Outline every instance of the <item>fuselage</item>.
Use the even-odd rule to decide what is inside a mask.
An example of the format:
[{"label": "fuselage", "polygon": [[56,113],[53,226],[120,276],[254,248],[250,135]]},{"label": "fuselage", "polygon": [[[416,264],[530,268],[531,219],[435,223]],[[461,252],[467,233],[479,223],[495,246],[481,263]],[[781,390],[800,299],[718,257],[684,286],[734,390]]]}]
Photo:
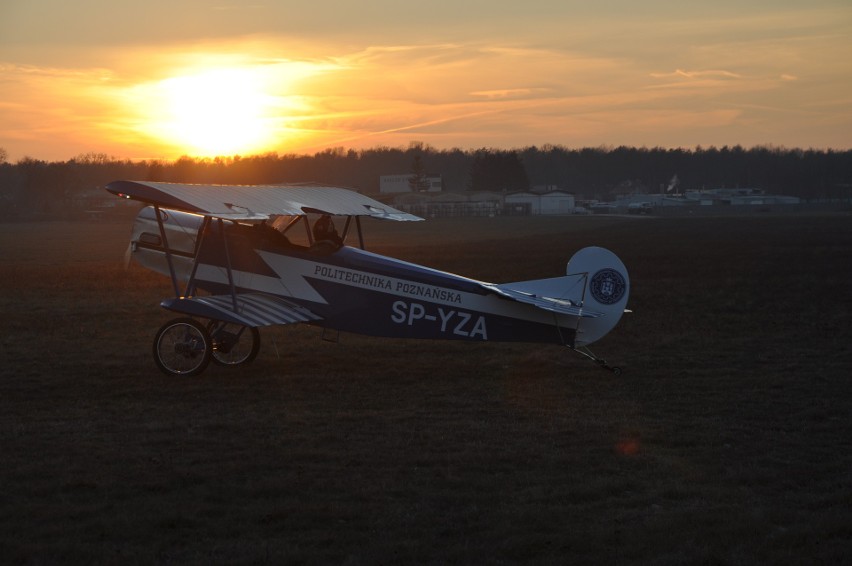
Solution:
[{"label": "fuselage", "polygon": [[[191,296],[199,289],[214,294],[258,292],[281,297],[308,309],[322,319],[312,323],[327,328],[376,336],[484,341],[510,341],[541,342],[574,345],[577,317],[547,311],[499,296],[480,281],[383,256],[353,247],[309,247],[290,244],[269,226],[212,222],[201,234],[203,217],[170,212],[164,224],[172,264],[177,280],[185,285],[192,275],[195,289],[186,289]],[[171,273],[153,210],[146,215],[142,212],[134,228],[132,247],[134,258],[145,267],[166,275]]]}]

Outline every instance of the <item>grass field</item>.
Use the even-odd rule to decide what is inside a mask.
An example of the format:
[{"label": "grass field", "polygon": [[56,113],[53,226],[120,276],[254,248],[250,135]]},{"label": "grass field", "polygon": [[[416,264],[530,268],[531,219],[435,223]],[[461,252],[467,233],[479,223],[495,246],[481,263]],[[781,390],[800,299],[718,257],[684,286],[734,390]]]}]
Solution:
[{"label": "grass field", "polygon": [[0,556],[5,563],[469,563],[840,564],[852,553],[852,216],[654,219],[589,217],[444,220],[368,225],[367,248],[495,283],[560,275],[570,254],[587,244],[609,247],[623,259],[632,277],[631,314],[593,349],[625,370],[618,378],[556,346],[390,340],[341,335],[339,343],[324,342],[318,330],[303,326],[263,329],[261,354],[251,368],[231,371],[212,366],[202,377],[175,380],[158,373],[150,354],[154,332],[170,315],[156,305],[171,293],[169,282],[138,267],[121,268],[131,222],[0,224],[0,362]]}]

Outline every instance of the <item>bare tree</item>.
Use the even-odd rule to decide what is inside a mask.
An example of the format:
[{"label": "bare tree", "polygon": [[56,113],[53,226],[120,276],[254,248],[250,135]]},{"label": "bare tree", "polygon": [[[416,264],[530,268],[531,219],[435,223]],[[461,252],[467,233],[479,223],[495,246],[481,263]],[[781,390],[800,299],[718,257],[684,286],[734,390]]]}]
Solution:
[{"label": "bare tree", "polygon": [[425,170],[422,164],[420,154],[414,156],[411,172],[413,174],[407,179],[412,192],[426,192],[430,187],[430,183],[425,172]]}]

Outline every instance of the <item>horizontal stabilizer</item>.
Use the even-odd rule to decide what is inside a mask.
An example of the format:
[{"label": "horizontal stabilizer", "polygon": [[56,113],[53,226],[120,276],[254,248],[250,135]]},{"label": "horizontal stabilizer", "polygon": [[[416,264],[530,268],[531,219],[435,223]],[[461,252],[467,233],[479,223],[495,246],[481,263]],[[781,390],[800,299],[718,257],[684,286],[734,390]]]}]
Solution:
[{"label": "horizontal stabilizer", "polygon": [[236,311],[234,307],[234,295],[220,295],[185,298],[173,298],[162,301],[161,306],[167,309],[192,316],[230,322],[251,327],[279,325],[322,320],[309,310],[281,298],[259,293],[236,294]]},{"label": "horizontal stabilizer", "polygon": [[[595,318],[600,316],[604,313],[584,308],[579,300],[573,300],[555,296],[564,293],[566,289],[571,289],[576,281],[577,277],[559,277],[549,279],[535,280],[504,284],[492,285],[487,285],[486,288],[505,298],[533,305],[541,309],[557,313],[586,318]],[[579,288],[582,290],[582,281]]]}]

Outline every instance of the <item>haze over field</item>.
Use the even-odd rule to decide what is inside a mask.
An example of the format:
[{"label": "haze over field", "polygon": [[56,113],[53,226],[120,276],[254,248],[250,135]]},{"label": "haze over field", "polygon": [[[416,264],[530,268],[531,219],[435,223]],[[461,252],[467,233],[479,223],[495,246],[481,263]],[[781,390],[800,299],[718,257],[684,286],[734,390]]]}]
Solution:
[{"label": "haze over field", "polygon": [[678,147],[773,144],[790,147],[849,149],[852,118],[852,7],[847,0],[688,3],[662,2],[494,1],[408,3],[386,0],[322,3],[214,0],[103,3],[96,0],[7,0],[0,8],[0,144],[12,162],[25,156],[58,161],[91,151],[132,159],[263,153],[310,153],[330,147],[404,146],[414,139],[438,148],[510,148],[551,143],[572,146],[618,145]]}]

